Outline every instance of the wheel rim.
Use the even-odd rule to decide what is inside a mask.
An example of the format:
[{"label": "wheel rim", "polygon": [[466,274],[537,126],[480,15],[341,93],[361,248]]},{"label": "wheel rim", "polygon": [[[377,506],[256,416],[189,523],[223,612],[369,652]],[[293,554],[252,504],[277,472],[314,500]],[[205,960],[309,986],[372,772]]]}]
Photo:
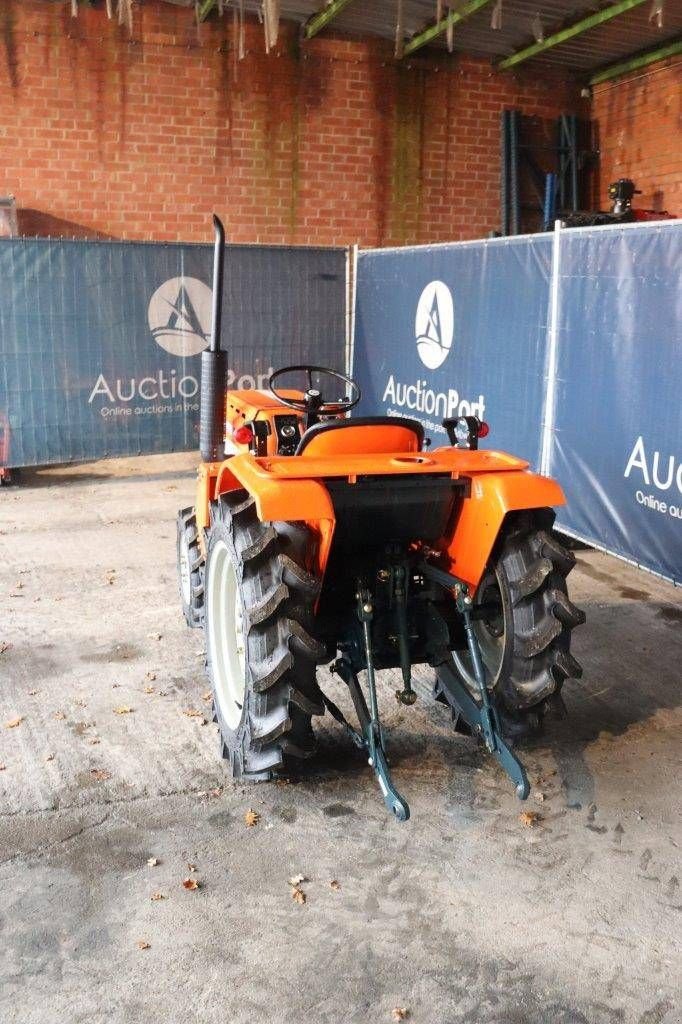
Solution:
[{"label": "wheel rim", "polygon": [[184,533],[180,536],[179,547],[179,570],[181,594],[184,604],[189,607],[191,601],[191,575],[189,549],[188,539]]},{"label": "wheel rim", "polygon": [[210,563],[207,569],[208,587],[207,621],[209,654],[216,699],[222,716],[230,729],[235,730],[241,718],[246,686],[245,659],[245,642],[243,622],[243,611],[237,576],[228,548],[224,541],[219,540],[212,549]]},{"label": "wheel rim", "polygon": [[[481,581],[474,597],[473,610],[482,605],[499,605],[499,614],[493,613],[481,619],[474,620],[473,628],[479,644],[488,680],[488,686],[491,690],[497,682],[502,668],[506,643],[506,631],[502,598],[499,583],[494,573],[488,571]],[[452,655],[455,666],[468,688],[476,695],[479,690],[468,649],[460,651],[452,651]]]}]

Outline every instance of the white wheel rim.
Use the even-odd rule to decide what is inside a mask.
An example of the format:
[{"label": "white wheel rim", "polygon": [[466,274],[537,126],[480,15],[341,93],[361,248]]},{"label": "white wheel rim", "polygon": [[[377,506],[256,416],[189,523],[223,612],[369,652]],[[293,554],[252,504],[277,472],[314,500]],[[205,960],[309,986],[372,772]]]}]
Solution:
[{"label": "white wheel rim", "polygon": [[191,575],[189,551],[189,546],[187,538],[183,533],[180,538],[179,551],[179,569],[181,593],[184,604],[189,606],[191,602]]},{"label": "white wheel rim", "polygon": [[[499,636],[494,635],[483,620],[475,620],[472,625],[479,644],[483,661],[486,671],[488,685],[490,689],[496,684],[501,670],[504,652],[505,636],[504,628]],[[469,689],[475,694],[479,694],[479,687],[473,669],[473,665],[467,647],[463,650],[452,652],[453,661],[458,672]],[[500,588],[494,575],[486,587],[483,580],[476,594],[473,607],[483,599],[484,591],[489,589],[491,585],[496,584]]]},{"label": "white wheel rim", "polygon": [[207,572],[208,587],[207,598],[207,626],[209,654],[216,699],[222,716],[230,729],[235,731],[241,719],[246,687],[245,658],[245,643],[242,602],[240,597],[237,575],[227,546],[224,541],[218,540],[212,549]]}]

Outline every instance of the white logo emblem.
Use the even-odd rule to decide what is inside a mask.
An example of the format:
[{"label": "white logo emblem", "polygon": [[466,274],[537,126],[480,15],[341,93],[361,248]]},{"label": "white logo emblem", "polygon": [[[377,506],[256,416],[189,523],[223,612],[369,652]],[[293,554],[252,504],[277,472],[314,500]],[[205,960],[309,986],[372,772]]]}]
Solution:
[{"label": "white logo emblem", "polygon": [[415,333],[418,353],[424,365],[430,369],[437,369],[445,360],[452,345],[454,325],[454,315],[452,295],[448,287],[442,281],[436,280],[429,283],[422,292],[418,304],[415,319]]},{"label": "white logo emblem", "polygon": [[211,323],[212,301],[212,290],[200,280],[190,277],[177,277],[168,280],[157,289],[151,298],[148,309],[148,321],[150,330],[157,344],[172,355],[184,357],[197,355],[207,347]]}]

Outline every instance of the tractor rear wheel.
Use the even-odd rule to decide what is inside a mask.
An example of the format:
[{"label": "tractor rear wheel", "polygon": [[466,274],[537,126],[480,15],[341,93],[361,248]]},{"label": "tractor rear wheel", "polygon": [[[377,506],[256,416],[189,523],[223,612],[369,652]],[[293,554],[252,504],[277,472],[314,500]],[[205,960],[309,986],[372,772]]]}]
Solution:
[{"label": "tractor rear wheel", "polygon": [[220,730],[223,756],[229,760],[233,777],[259,780],[294,771],[316,749],[310,717],[325,712],[316,677],[316,665],[326,650],[312,635],[315,602],[320,584],[313,566],[316,551],[313,533],[302,523],[260,522],[254,499],[242,490],[225,493],[212,506],[206,565],[206,618],[207,670],[213,689],[214,715]]},{"label": "tractor rear wheel", "polygon": [[[501,712],[505,732],[511,737],[535,730],[559,694],[566,678],[581,678],[582,668],[570,652],[571,630],[585,621],[585,614],[569,600],[566,579],[575,564],[575,557],[558,539],[551,529],[552,514],[540,512],[510,517],[490,560],[474,597],[474,610],[480,610],[474,625],[489,680]],[[453,651],[455,668],[474,695],[478,691],[468,651]]]},{"label": "tractor rear wheel", "polygon": [[177,556],[178,578],[183,614],[189,627],[196,628],[202,625],[204,612],[204,581],[203,576],[204,568],[194,508],[190,507],[180,510],[177,517]]}]

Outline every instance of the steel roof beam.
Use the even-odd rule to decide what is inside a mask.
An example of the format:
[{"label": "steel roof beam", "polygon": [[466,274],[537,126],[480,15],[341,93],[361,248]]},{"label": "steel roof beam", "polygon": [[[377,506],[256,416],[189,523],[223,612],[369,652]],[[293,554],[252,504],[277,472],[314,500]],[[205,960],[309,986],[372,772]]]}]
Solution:
[{"label": "steel roof beam", "polygon": [[204,0],[200,4],[198,14],[198,21],[199,23],[203,22],[217,5],[217,0]]},{"label": "steel roof beam", "polygon": [[682,54],[682,38],[674,42],[639,55],[611,65],[593,74],[589,80],[589,85],[593,86],[647,66],[652,63],[674,56]]},{"label": "steel roof beam", "polygon": [[645,0],[618,0],[620,1],[585,17],[569,26],[558,31],[549,36],[541,42],[537,42],[496,62],[496,67],[501,70],[507,70],[558,45],[614,18],[647,1]]},{"label": "steel roof beam", "polygon": [[456,11],[450,11],[447,15],[434,25],[412,36],[404,45],[402,55],[404,57],[410,55],[442,34],[450,27],[463,21],[491,2],[491,0],[470,0]]},{"label": "steel roof beam", "polygon": [[311,39],[326,27],[337,15],[341,13],[352,0],[331,0],[322,9],[312,15],[304,24],[302,28],[302,33],[305,39]]}]

